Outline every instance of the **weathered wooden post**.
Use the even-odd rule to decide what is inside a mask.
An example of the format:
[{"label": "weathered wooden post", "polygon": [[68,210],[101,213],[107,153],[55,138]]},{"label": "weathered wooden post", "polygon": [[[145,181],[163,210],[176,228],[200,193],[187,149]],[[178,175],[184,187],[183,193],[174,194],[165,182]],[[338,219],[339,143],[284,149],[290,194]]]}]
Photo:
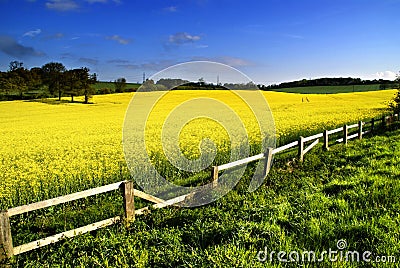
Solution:
[{"label": "weathered wooden post", "polygon": [[347,140],[348,136],[348,130],[347,125],[344,125],[343,128],[343,142],[346,146],[347,145],[348,139]]},{"label": "weathered wooden post", "polygon": [[329,150],[329,134],[328,130],[324,130],[323,134],[324,142],[323,148],[326,150]]},{"label": "weathered wooden post", "polygon": [[265,156],[264,169],[264,176],[267,176],[268,172],[269,173],[271,166],[273,154],[273,148],[269,147],[264,155]]},{"label": "weathered wooden post", "polygon": [[130,222],[134,221],[135,217],[134,195],[134,186],[132,181],[126,181],[121,184],[123,199],[124,215],[125,223],[128,227],[130,223]]},{"label": "weathered wooden post", "polygon": [[6,211],[1,211],[0,214],[0,262],[2,262],[9,258],[13,256],[13,247],[12,240],[11,227],[8,212]]},{"label": "weathered wooden post", "polygon": [[392,114],[390,117],[390,125],[394,124],[395,120],[395,114]]},{"label": "weathered wooden post", "polygon": [[298,145],[299,146],[298,149],[298,155],[300,162],[303,162],[304,158],[304,137],[300,136],[299,138]]},{"label": "weathered wooden post", "polygon": [[381,120],[382,122],[382,128],[384,129],[386,126],[386,116],[383,116]]},{"label": "weathered wooden post", "polygon": [[363,123],[364,122],[360,121],[358,123],[358,139],[361,140],[363,135]]},{"label": "weathered wooden post", "polygon": [[218,184],[218,166],[213,166],[212,168],[211,175],[212,179],[213,187],[216,187]]},{"label": "weathered wooden post", "polygon": [[375,132],[374,131],[374,126],[375,120],[373,117],[371,120],[371,133]]}]

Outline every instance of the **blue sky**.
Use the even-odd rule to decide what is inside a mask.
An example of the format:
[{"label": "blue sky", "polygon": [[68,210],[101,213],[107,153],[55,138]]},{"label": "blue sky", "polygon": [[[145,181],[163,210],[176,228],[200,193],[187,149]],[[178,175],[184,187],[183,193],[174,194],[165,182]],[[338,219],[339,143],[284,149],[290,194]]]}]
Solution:
[{"label": "blue sky", "polygon": [[384,78],[393,79],[400,70],[400,15],[400,0],[291,0],[240,1],[230,0],[130,0],[0,0],[0,70],[6,71],[11,60],[22,60],[27,68],[39,66],[51,61],[61,62],[68,68],[89,67],[92,72],[96,72],[100,80],[109,81],[123,76],[132,82],[141,81],[143,72],[148,76],[174,64],[195,60],[210,60],[227,64],[240,70],[258,83],[269,84],[306,78],[351,76],[366,79]]}]

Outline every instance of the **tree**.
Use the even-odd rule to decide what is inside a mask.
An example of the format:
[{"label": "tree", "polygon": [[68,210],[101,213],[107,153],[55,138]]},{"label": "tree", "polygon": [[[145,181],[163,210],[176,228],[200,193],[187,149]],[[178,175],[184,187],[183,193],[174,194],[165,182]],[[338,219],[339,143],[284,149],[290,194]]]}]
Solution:
[{"label": "tree", "polygon": [[80,74],[80,78],[81,88],[83,94],[85,98],[84,103],[87,104],[88,104],[89,100],[94,92],[94,88],[91,86],[97,82],[97,75],[96,73],[92,74],[89,74],[89,69],[85,67],[86,68],[81,68],[79,74]]},{"label": "tree", "polygon": [[18,95],[22,100],[24,92],[28,91],[28,82],[30,79],[30,74],[29,70],[28,70],[23,67],[23,63],[18,61],[13,61],[9,63],[9,68],[8,72],[3,75],[1,85],[2,83],[3,91],[5,91],[6,95],[9,95],[13,93],[18,93]]},{"label": "tree", "polygon": [[1,72],[0,75],[0,92],[4,95],[9,95],[11,90],[12,92],[13,90],[13,86],[11,83],[10,77],[9,73]]},{"label": "tree", "polygon": [[54,95],[57,91],[58,93],[59,101],[61,100],[62,92],[63,92],[63,88],[62,84],[63,74],[66,70],[65,66],[61,63],[54,62],[50,62],[42,66],[43,76],[43,81],[48,87],[50,94]]},{"label": "tree", "polygon": [[0,85],[2,92],[6,95],[10,95],[13,93],[17,92],[21,99],[23,97],[23,93],[27,90],[27,86],[24,79],[16,73],[14,72],[6,72],[8,73],[3,73],[0,78]]},{"label": "tree", "polygon": [[126,86],[126,79],[124,78],[119,78],[114,81],[115,91],[116,93],[120,93],[124,92],[124,90]]},{"label": "tree", "polygon": [[158,85],[162,85],[166,87],[168,89],[172,89],[179,86],[189,83],[189,81],[180,79],[162,78],[159,80],[158,80],[156,84]]},{"label": "tree", "polygon": [[69,95],[71,96],[71,102],[74,102],[74,96],[78,96],[81,86],[80,75],[79,73],[80,69],[73,69],[71,70],[65,71],[63,75],[63,80],[64,92]]},{"label": "tree", "polygon": [[21,68],[23,68],[23,62],[15,61],[11,61],[9,65],[9,71],[11,72]]},{"label": "tree", "polygon": [[11,75],[10,79],[10,83],[12,83],[15,90],[18,94],[21,99],[23,98],[23,93],[25,93],[28,89],[28,87],[25,79],[17,74],[18,73],[15,73]]},{"label": "tree", "polygon": [[155,84],[153,80],[149,79],[148,79],[140,86],[141,91],[151,92],[149,91],[160,91],[167,90],[166,86],[165,86],[162,84]]},{"label": "tree", "polygon": [[43,82],[42,78],[43,74],[42,69],[38,67],[35,67],[30,69],[29,74],[28,86],[30,89],[37,90],[41,88],[43,84]]},{"label": "tree", "polygon": [[83,68],[69,70],[64,73],[64,86],[65,92],[71,96],[71,101],[74,102],[74,96],[83,94],[85,98],[84,102],[86,105],[94,92],[92,85],[97,82],[97,74],[89,74],[89,69],[85,67],[81,67]]},{"label": "tree", "polygon": [[202,77],[198,79],[198,83],[200,86],[204,86],[206,83],[203,77]]}]

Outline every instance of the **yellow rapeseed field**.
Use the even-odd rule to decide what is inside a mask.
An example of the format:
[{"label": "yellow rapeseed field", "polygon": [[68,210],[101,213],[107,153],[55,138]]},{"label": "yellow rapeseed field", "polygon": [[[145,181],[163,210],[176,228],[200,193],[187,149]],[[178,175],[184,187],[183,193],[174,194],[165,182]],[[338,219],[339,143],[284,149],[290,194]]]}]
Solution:
[{"label": "yellow rapeseed field", "polygon": [[[0,209],[61,195],[101,185],[119,180],[128,173],[124,160],[122,145],[122,128],[127,107],[134,93],[93,96],[94,104],[86,105],[79,103],[64,103],[58,104],[54,101],[42,102],[26,101],[0,102]],[[394,95],[394,90],[326,95],[307,95],[272,92],[264,92],[274,116],[278,138],[285,138],[299,132],[311,133],[324,128],[331,128],[338,125],[380,115]],[[147,145],[148,150],[160,150],[160,131],[167,115],[181,102],[192,98],[209,97],[224,102],[238,112],[248,131],[251,140],[256,141],[260,137],[249,109],[228,91],[171,91],[154,109],[148,120],[146,136],[151,141]],[[199,141],[205,137],[215,140],[218,145],[223,146],[228,135],[224,128],[216,123],[201,119],[197,119],[188,124],[180,133],[180,147],[190,156],[191,152],[196,158]]]}]

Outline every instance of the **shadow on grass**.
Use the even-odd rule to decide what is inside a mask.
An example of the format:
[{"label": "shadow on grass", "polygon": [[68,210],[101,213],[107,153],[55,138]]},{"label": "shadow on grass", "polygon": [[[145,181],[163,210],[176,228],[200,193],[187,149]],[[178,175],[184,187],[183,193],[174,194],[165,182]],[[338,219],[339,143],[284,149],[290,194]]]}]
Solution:
[{"label": "shadow on grass", "polygon": [[33,99],[31,100],[26,100],[23,102],[34,102],[47,104],[52,105],[69,104],[73,103],[76,104],[95,104],[92,102],[85,103],[84,101],[73,101],[67,100],[61,99],[63,100],[53,99]]}]

